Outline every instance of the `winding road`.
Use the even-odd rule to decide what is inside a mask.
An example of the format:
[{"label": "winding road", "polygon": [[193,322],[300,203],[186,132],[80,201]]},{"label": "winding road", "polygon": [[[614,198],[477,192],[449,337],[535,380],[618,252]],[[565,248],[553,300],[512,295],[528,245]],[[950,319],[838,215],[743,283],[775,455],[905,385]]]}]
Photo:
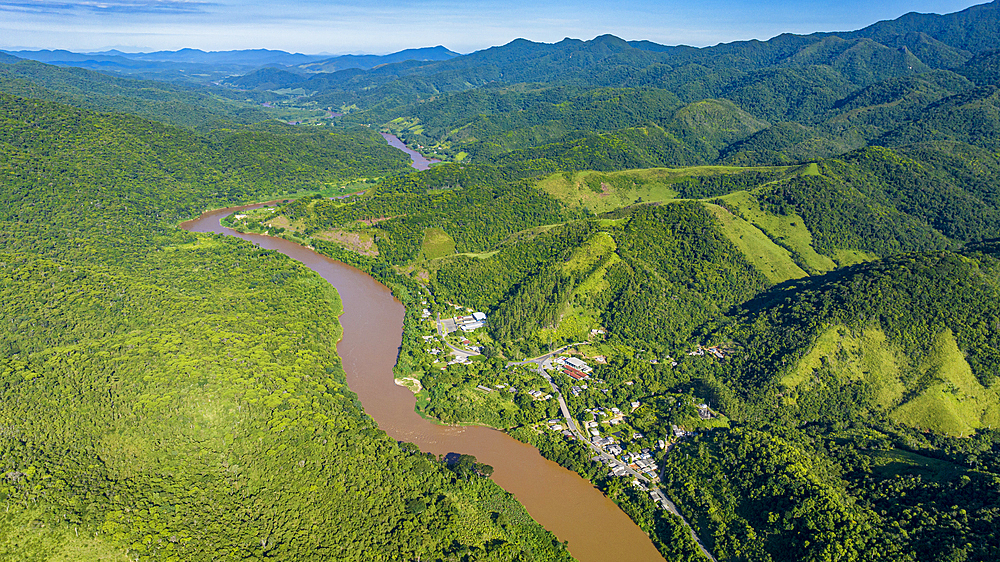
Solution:
[{"label": "winding road", "polygon": [[666,494],[663,488],[655,487],[649,479],[595,445],[579,428],[569,409],[559,388],[543,366],[554,356],[568,348],[590,342],[580,342],[567,345],[539,357],[518,362],[509,362],[506,366],[525,365],[534,365],[537,371],[549,384],[560,405],[560,409],[569,429],[580,442],[584,443],[593,451],[597,453],[597,457],[607,466],[622,466],[627,474],[634,477],[647,486],[651,494],[657,496],[658,501],[667,511],[680,518],[689,531],[693,539],[704,556],[713,562],[718,562],[705,546],[691,525],[679,511],[676,506]]}]

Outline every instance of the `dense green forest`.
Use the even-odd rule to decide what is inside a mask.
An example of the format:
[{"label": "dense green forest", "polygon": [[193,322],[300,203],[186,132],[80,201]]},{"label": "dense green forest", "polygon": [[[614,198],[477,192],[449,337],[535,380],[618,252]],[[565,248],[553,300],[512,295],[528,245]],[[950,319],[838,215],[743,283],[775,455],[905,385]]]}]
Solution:
[{"label": "dense green forest", "polygon": [[151,119],[204,132],[220,127],[235,124],[247,125],[268,120],[270,116],[258,106],[246,103],[251,100],[266,100],[274,97],[268,94],[251,93],[242,95],[219,88],[208,90],[200,87],[118,77],[80,68],[61,68],[46,64],[12,57],[0,60],[0,91],[22,97],[57,102],[97,111],[135,114]]},{"label": "dense green forest", "polygon": [[340,299],[331,287],[290,259],[231,238],[189,234],[175,228],[176,222],[208,208],[266,196],[303,182],[340,181],[346,173],[387,173],[400,169],[398,156],[371,134],[317,134],[281,128],[251,133],[217,131],[207,138],[135,117],[102,115],[60,105],[4,95],[2,101],[0,286],[4,311],[0,337],[0,458],[2,463],[0,557],[22,560],[75,559],[393,559],[562,560],[570,557],[508,494],[489,481],[390,440],[364,412],[347,385],[335,351]]},{"label": "dense green forest", "polygon": [[[5,309],[0,334],[0,502],[0,558],[327,559],[565,560],[569,553],[504,492],[465,463],[450,466],[384,436],[347,388],[335,350],[337,294],[291,260],[227,238],[182,233],[175,224],[208,208],[274,197],[284,203],[230,223],[240,229],[286,236],[363,269],[390,287],[408,309],[396,375],[419,380],[418,409],[443,423],[480,423],[500,428],[592,481],[630,515],[669,560],[700,559],[685,525],[595,458],[595,450],[546,426],[563,415],[548,393],[561,393],[575,422],[613,437],[625,455],[647,454],[680,511],[718,561],[1000,559],[1000,251],[1000,92],[1000,2],[945,15],[911,14],[852,32],[791,35],[699,49],[604,37],[547,44],[523,40],[442,61],[408,61],[323,73],[271,68],[228,80],[231,88],[168,85],[0,57],[0,289]],[[457,315],[455,306],[484,311],[488,326],[467,335],[482,353],[452,365],[425,342],[438,328],[428,317]],[[550,371],[556,390],[532,367],[507,365],[571,343],[570,352],[595,367],[586,383]],[[295,128],[270,119],[260,102],[277,100],[292,112],[326,108],[346,115]],[[444,163],[418,173],[376,131],[390,132]]]}]

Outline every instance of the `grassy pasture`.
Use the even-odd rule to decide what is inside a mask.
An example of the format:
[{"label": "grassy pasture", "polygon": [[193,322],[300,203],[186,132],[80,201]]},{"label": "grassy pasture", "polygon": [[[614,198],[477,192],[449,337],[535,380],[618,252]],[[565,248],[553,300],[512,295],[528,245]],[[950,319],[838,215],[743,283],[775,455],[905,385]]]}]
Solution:
[{"label": "grassy pasture", "polygon": [[812,235],[805,225],[801,216],[795,213],[784,217],[765,211],[755,196],[745,191],[739,191],[720,197],[727,207],[737,209],[744,218],[762,231],[773,241],[788,250],[797,264],[804,270],[811,273],[822,273],[836,269],[837,263],[829,257],[816,252],[812,245]]},{"label": "grassy pasture", "polygon": [[455,242],[442,228],[427,228],[424,232],[424,238],[421,247],[422,259],[433,259],[443,257],[454,254],[456,247]]},{"label": "grassy pasture", "polygon": [[[537,187],[549,195],[573,208],[585,208],[596,214],[603,213],[640,202],[654,202],[670,200],[676,198],[677,192],[671,185],[682,176],[673,176],[670,169],[645,169],[608,173],[591,172],[559,173],[551,175],[539,181]],[[594,191],[586,180],[590,175],[599,175],[617,179],[613,185],[608,182],[601,182],[601,192]],[[630,182],[629,178],[640,180]]]},{"label": "grassy pasture", "polygon": [[806,277],[807,273],[796,264],[788,250],[777,245],[757,227],[720,206],[706,203],[707,209],[719,219],[723,232],[730,241],[734,243],[753,265],[773,283],[779,283],[791,279]]},{"label": "grassy pasture", "polygon": [[990,425],[1000,425],[1000,398],[995,390],[983,387],[976,378],[958,345],[951,330],[946,330],[940,334],[931,351],[920,366],[925,388],[916,397],[899,407],[892,415],[896,420],[913,427],[926,428],[951,435],[968,436],[979,428]]}]

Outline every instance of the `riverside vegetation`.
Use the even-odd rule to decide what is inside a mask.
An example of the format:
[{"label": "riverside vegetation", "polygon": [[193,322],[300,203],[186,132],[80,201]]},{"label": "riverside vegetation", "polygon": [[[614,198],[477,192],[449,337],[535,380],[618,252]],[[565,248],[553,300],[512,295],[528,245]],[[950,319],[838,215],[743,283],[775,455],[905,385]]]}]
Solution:
[{"label": "riverside vegetation", "polygon": [[4,95],[0,99],[3,138],[0,285],[3,303],[0,441],[2,463],[0,557],[18,559],[309,559],[394,559],[432,556],[447,559],[569,559],[567,552],[505,492],[460,464],[451,467],[387,437],[364,412],[346,383],[335,351],[340,300],[330,286],[286,257],[223,237],[187,234],[173,225],[205,208],[270,194],[301,182],[343,181],[340,172],[385,174],[400,169],[400,159],[373,134],[313,135],[287,131],[253,133],[263,161],[228,147],[244,134],[218,132],[210,139],[134,117],[116,117]]},{"label": "riverside vegetation", "polygon": [[[370,272],[408,305],[397,375],[419,379],[418,409],[446,423],[483,423],[503,429],[594,482],[643,528],[668,560],[701,557],[681,523],[592,459],[591,450],[544,427],[556,405],[525,394],[547,386],[537,373],[507,364],[574,342],[576,355],[601,358],[586,389],[570,394],[574,380],[554,375],[577,422],[596,421],[596,409],[623,411],[617,440],[630,453],[652,448],[667,492],[718,560],[990,560],[1000,558],[1000,363],[1000,200],[998,196],[998,3],[945,16],[913,14],[851,33],[793,36],[696,49],[604,38],[547,45],[522,41],[441,62],[316,74],[300,84],[311,102],[347,113],[329,126],[301,128],[229,123],[201,135],[129,117],[109,116],[7,96],[5,103],[4,272],[36,294],[4,328],[5,403],[60,413],[60,423],[28,427],[13,406],[1,436],[6,452],[7,544],[98,550],[124,547],[144,555],[206,558],[249,547],[254,556],[309,557],[292,537],[330,508],[354,526],[305,536],[319,542],[309,555],[362,556],[350,545],[378,544],[386,554],[454,559],[556,559],[569,556],[486,479],[456,472],[383,437],[346,390],[326,333],[337,299],[284,260],[228,240],[177,233],[170,225],[206,207],[299,190],[329,195],[354,182],[352,198],[306,196],[232,221],[235,228],[290,237]],[[454,305],[485,311],[489,325],[470,336],[484,352],[468,365],[447,365],[423,340],[437,328],[420,313],[450,315]],[[376,123],[449,161],[424,172],[408,172],[363,124]],[[351,468],[393,458],[377,486]],[[289,492],[315,486],[322,491],[303,504]],[[274,310],[303,324],[268,326]],[[345,461],[335,466],[314,462],[327,449]],[[718,346],[723,356],[688,355],[702,346]],[[715,415],[706,421],[694,407],[703,401]],[[249,450],[275,451],[246,464]],[[673,426],[697,432],[675,440]],[[347,510],[365,504],[374,519]],[[523,392],[480,392],[501,385]],[[274,485],[290,493],[261,496]],[[392,466],[418,467],[402,477]]]}]

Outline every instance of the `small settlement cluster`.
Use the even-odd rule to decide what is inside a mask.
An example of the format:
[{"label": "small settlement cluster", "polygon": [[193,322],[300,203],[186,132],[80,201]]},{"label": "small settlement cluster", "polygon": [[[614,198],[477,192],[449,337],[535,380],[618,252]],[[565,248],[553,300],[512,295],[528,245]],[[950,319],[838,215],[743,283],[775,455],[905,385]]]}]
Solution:
[{"label": "small settlement cluster", "polygon": [[[602,436],[599,428],[602,423],[611,426],[616,426],[624,422],[625,413],[616,407],[607,408],[597,407],[583,410],[591,419],[582,423],[584,435],[579,437],[589,438],[592,448],[612,457],[609,459],[602,454],[593,458],[598,462],[606,462],[614,475],[623,477],[628,475],[629,469],[646,477],[652,483],[659,482],[658,469],[650,449],[645,448],[638,452],[626,452],[616,438],[622,442],[630,437],[635,440],[644,438],[641,433],[633,432],[629,435],[619,431],[607,436]],[[555,357],[544,365],[550,371],[559,371],[580,384],[571,387],[572,395],[577,396],[589,386],[584,382],[590,380],[594,369],[578,357]],[[568,423],[557,419],[548,420],[548,426],[551,430],[561,432],[568,440],[577,438],[570,427],[563,427]],[[641,405],[637,400],[628,404],[633,412]],[[665,441],[659,440],[660,447],[665,448]],[[604,383],[603,379],[595,382]],[[603,357],[598,360],[603,362]]]},{"label": "small settlement cluster", "polygon": [[[450,318],[442,318],[436,321],[437,329],[442,339],[452,333],[459,331],[469,333],[486,326],[487,314],[455,305],[451,305],[458,311],[464,310],[471,314],[460,316],[454,316]],[[447,364],[467,363],[470,356],[482,353],[483,347],[473,344],[467,337],[462,337],[458,342],[462,347],[462,349],[457,348],[444,341],[445,345],[450,347],[449,354],[456,356]],[[431,310],[424,308],[421,315],[424,320],[431,320]],[[437,355],[446,351],[439,348],[426,349],[429,354]],[[437,340],[434,336],[426,336],[422,338],[428,343]],[[421,302],[426,305],[426,300]]]},{"label": "small settlement cluster", "polygon": [[[572,440],[578,438],[588,440],[592,449],[600,453],[593,460],[607,465],[613,475],[621,477],[641,475],[654,484],[659,482],[658,468],[652,448],[644,448],[638,451],[626,451],[627,443],[645,438],[639,431],[624,430],[614,431],[615,426],[628,425],[625,419],[628,414],[637,410],[641,405],[639,401],[631,401],[627,413],[616,407],[592,407],[583,410],[583,416],[575,422],[580,424],[580,433],[576,434],[573,427],[569,426],[572,422],[555,419],[549,420],[547,425],[550,430],[559,432],[566,438]],[[575,397],[588,388],[588,384],[603,384],[603,380],[590,378],[594,370],[584,361],[575,357],[558,357],[550,360],[544,365],[547,370],[560,372],[579,384],[570,388]],[[672,429],[672,434],[656,441],[656,446],[661,450],[669,450],[673,442],[691,436],[691,432],[675,425]],[[696,407],[700,420],[712,419],[713,415],[708,405],[699,403]],[[636,479],[633,484],[642,489],[647,489]],[[606,428],[607,435],[602,435],[602,426]],[[603,362],[603,357],[595,360]],[[626,385],[633,384],[629,380]]]},{"label": "small settlement cluster", "polygon": [[734,354],[734,350],[728,347],[716,346],[711,346],[705,347],[698,345],[695,349],[687,353],[688,356],[702,356],[709,355],[718,359],[723,359]]},{"label": "small settlement cluster", "polygon": [[[560,433],[568,440],[584,440],[597,454],[593,460],[607,465],[613,475],[621,477],[636,476],[634,484],[642,489],[648,489],[639,481],[640,476],[652,484],[659,483],[658,467],[652,449],[628,450],[628,443],[645,439],[640,432],[614,427],[621,425],[628,427],[625,416],[641,407],[637,400],[621,407],[597,407],[583,409],[583,419],[550,419],[547,423],[548,429]],[[568,354],[548,357],[538,365],[552,392],[529,388],[522,390],[536,401],[552,400],[561,391],[553,377],[557,372],[569,378],[569,392],[576,398],[592,387],[606,395],[610,392],[603,379],[593,378],[594,370],[585,360]],[[460,331],[468,334],[486,325],[487,314],[452,304],[456,311],[466,312],[466,315],[432,319],[430,310],[424,309],[422,317],[436,324],[437,336],[423,335],[425,344],[444,343],[444,349],[436,347],[424,350],[433,355],[445,353],[456,356],[447,363],[467,363],[470,357],[482,350],[467,338],[478,339],[471,335],[458,339],[458,347],[444,339],[449,334]],[[673,433],[657,441],[655,446],[662,450],[668,450],[672,442],[690,435],[686,430],[673,426]],[[479,383],[475,388],[484,393],[505,392],[514,393],[520,390],[506,384],[496,384],[494,388]],[[709,408],[703,404],[697,407],[701,419],[712,418]],[[594,356],[592,361],[604,364],[608,360],[603,356]],[[707,348],[708,353],[714,355],[715,348]],[[606,428],[606,435],[602,435],[602,426]],[[625,385],[632,385],[633,381],[626,381]]]}]

